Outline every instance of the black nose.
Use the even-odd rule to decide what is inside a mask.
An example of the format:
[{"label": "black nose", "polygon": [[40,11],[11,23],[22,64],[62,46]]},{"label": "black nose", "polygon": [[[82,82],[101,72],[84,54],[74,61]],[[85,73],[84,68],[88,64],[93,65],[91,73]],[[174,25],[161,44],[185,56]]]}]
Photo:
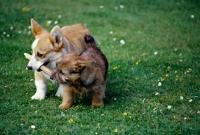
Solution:
[{"label": "black nose", "polygon": [[50,79],[53,80],[53,78],[54,77],[50,76]]},{"label": "black nose", "polygon": [[29,70],[32,70],[32,67],[31,66],[27,66],[28,71]]}]

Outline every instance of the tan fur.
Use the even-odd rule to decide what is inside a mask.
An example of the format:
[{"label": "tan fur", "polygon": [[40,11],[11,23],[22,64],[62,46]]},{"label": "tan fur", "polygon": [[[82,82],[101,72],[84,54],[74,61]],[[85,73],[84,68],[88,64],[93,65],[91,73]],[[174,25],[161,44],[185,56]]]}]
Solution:
[{"label": "tan fur", "polygon": [[[52,75],[52,71],[48,68],[46,66],[42,65],[40,68],[42,71],[50,76]],[[26,59],[30,60],[31,59],[31,55],[26,53],[24,53]]]},{"label": "tan fur", "polygon": [[[30,60],[27,67],[29,69],[35,70],[35,84],[37,89],[36,93],[32,97],[32,99],[37,99],[41,100],[45,98],[46,92],[46,84],[48,77],[49,79],[48,73],[51,73],[49,72],[39,72],[36,70],[40,70],[40,67],[46,63],[49,65],[47,65],[51,70],[56,68],[56,64],[62,59],[63,55],[68,53],[70,52],[74,52],[78,55],[84,51],[87,47],[87,45],[84,40],[85,35],[90,35],[90,34],[89,30],[81,24],[79,24],[68,26],[61,28],[58,26],[53,27],[53,29],[49,32],[46,30],[41,26],[33,19],[31,19],[31,26],[32,32],[35,38],[35,40],[32,45],[32,52],[33,52],[31,56],[29,54],[25,53],[25,57],[30,59]],[[59,91],[55,94],[60,97],[60,95]]]},{"label": "tan fur", "polygon": [[[77,25],[66,26],[61,29],[63,33],[63,35],[67,38],[69,42],[79,50],[80,50],[79,53],[75,53],[79,55],[82,52],[87,48],[84,46],[87,46],[83,37],[84,34],[84,36],[86,35],[90,35],[90,34],[89,30],[85,28],[85,26],[81,24],[77,24]],[[75,50],[74,52],[76,52]]]},{"label": "tan fur", "polygon": [[[71,46],[72,51],[79,55],[82,52],[87,48],[87,44],[85,43],[84,38],[86,35],[90,35],[90,33],[88,29],[84,26],[82,24],[78,24],[69,26],[66,26],[60,29],[59,26],[55,26],[50,33],[40,26],[36,21],[32,19],[31,21],[32,27],[32,31],[35,37],[35,38],[39,38],[38,44],[36,50],[43,54],[47,54],[51,51],[55,51],[60,52],[62,48],[68,50],[68,46],[67,46],[65,41],[62,41],[62,43],[60,46],[56,46],[56,41],[54,41],[53,32],[57,30],[58,31],[59,31],[58,35],[63,36],[68,40]],[[44,56],[45,58],[45,55]]]},{"label": "tan fur", "polygon": [[[34,37],[38,40],[37,45],[33,47],[32,45],[32,51],[35,53],[31,55],[36,58],[39,62],[41,59],[41,61],[50,57],[54,57],[50,59],[57,60],[55,59],[60,58],[63,52],[62,48],[68,52],[70,52],[72,51],[79,55],[82,52],[87,48],[87,44],[85,43],[84,38],[86,35],[90,35],[90,33],[88,29],[84,26],[82,24],[78,24],[69,26],[66,26],[60,29],[60,27],[58,26],[56,26],[52,29],[50,33],[41,26],[34,20],[32,18],[31,22],[31,26]],[[57,56],[51,56],[54,55],[49,53],[53,52],[57,53]],[[42,54],[42,57],[38,57],[37,54],[38,53]]]},{"label": "tan fur", "polygon": [[64,110],[72,106],[74,93],[82,95],[91,92],[92,94],[92,105],[95,106],[100,106],[104,104],[103,99],[104,97],[105,99],[106,79],[106,75],[108,68],[108,64],[106,58],[101,52],[100,50],[93,46],[94,47],[90,47],[83,52],[80,56],[76,54],[73,52],[66,54],[61,61],[62,62],[59,62],[55,72],[53,73],[51,77],[54,81],[58,83],[62,83],[66,85],[64,93],[62,97],[63,99],[62,104],[58,107]]}]

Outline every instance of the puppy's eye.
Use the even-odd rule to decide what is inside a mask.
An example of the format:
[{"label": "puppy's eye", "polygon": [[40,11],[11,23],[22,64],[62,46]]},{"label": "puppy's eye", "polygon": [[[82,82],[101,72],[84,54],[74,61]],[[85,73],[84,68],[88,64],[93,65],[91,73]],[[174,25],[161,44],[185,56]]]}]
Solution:
[{"label": "puppy's eye", "polygon": [[37,51],[37,56],[40,57],[44,56],[42,55],[44,54],[42,54],[38,52]]}]

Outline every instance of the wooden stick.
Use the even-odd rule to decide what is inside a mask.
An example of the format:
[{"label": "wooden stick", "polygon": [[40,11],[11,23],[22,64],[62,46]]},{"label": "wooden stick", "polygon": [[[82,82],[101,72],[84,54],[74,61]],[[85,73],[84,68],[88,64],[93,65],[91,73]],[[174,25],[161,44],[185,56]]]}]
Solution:
[{"label": "wooden stick", "polygon": [[43,65],[40,67],[41,70],[50,76],[52,75],[52,71],[47,67]]},{"label": "wooden stick", "polygon": [[29,60],[30,62],[31,56],[31,55],[27,53],[24,53],[25,58]]},{"label": "wooden stick", "polygon": [[[39,68],[42,70],[42,71],[51,76],[52,75],[52,71],[47,67],[43,65]],[[24,53],[25,58],[29,60],[31,59],[31,55],[27,53]]]}]

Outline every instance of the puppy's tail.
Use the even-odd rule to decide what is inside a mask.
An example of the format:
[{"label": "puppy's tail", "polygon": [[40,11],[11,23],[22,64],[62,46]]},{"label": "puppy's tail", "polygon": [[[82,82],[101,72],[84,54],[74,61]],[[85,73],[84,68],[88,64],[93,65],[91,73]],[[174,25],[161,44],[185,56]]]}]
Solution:
[{"label": "puppy's tail", "polygon": [[86,35],[85,38],[84,38],[86,43],[88,47],[93,47],[97,48],[97,45],[94,39],[91,35]]}]

